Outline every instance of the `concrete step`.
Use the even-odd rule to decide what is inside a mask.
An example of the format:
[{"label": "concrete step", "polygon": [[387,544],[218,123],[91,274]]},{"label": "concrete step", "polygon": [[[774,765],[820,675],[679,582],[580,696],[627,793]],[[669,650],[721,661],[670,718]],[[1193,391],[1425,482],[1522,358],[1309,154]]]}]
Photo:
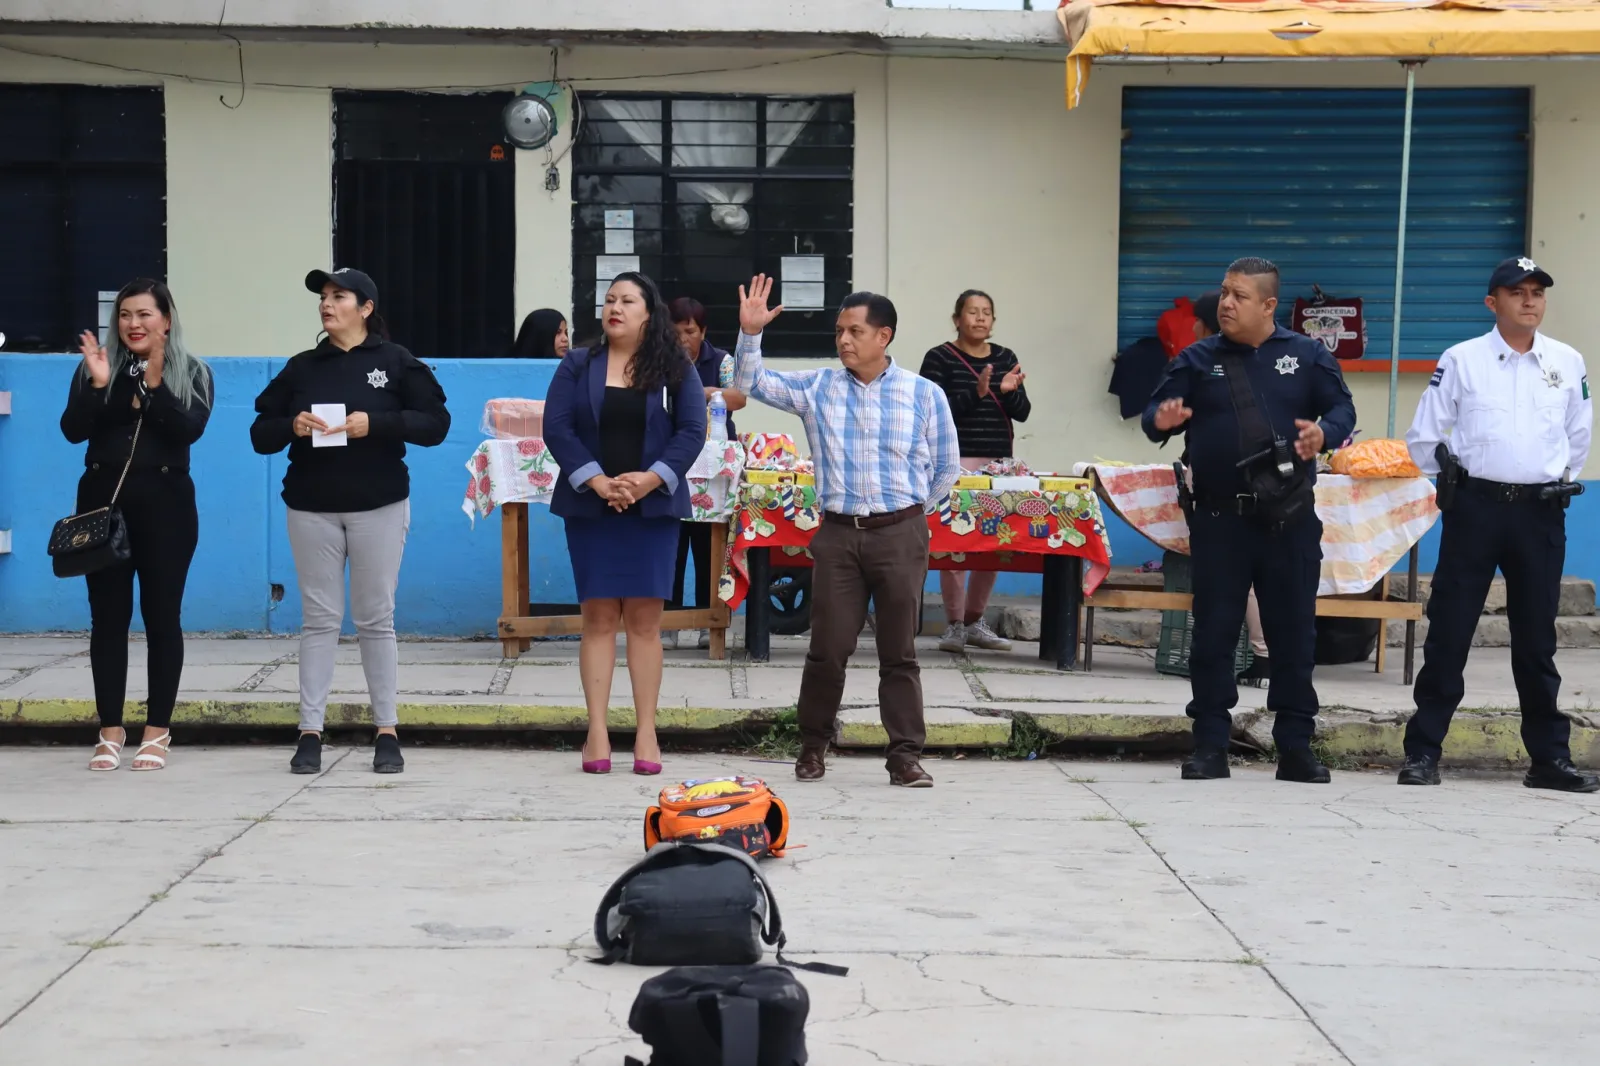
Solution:
[{"label": "concrete step", "polygon": [[[1102,610],[1095,612],[1095,645],[1155,648],[1159,639],[1161,612],[1150,610]],[[992,606],[987,616],[997,632],[1013,640],[1039,640],[1040,611],[1037,606],[1018,603]],[[1600,615],[1558,617],[1556,625],[1558,648],[1600,648]],[[1503,614],[1482,616],[1473,640],[1473,647],[1508,647],[1510,643],[1509,621]],[[1389,647],[1404,647],[1405,622],[1391,621],[1387,626]],[[1424,619],[1417,623],[1416,643],[1419,648],[1427,635],[1428,622]],[[925,633],[934,632],[927,627],[930,623],[925,621]]]},{"label": "concrete step", "polygon": [[[1583,617],[1595,615],[1596,610],[1595,582],[1567,575],[1562,580],[1557,615],[1564,617]],[[1484,615],[1504,615],[1506,604],[1505,581],[1498,576],[1492,583],[1484,609]],[[1390,595],[1392,599],[1404,600],[1407,595],[1408,578],[1404,573],[1390,577]],[[1418,575],[1419,598],[1425,603],[1430,592],[1431,574]]]}]

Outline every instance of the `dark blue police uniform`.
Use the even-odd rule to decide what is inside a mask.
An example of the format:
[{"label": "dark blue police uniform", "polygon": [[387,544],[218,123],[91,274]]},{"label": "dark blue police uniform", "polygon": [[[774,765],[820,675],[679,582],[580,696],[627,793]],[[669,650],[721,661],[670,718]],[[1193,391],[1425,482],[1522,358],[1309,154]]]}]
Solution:
[{"label": "dark blue police uniform", "polygon": [[1336,361],[1321,343],[1280,327],[1257,349],[1217,334],[1186,348],[1168,366],[1143,415],[1141,423],[1148,438],[1163,443],[1181,430],[1162,432],[1153,424],[1157,409],[1166,399],[1181,398],[1194,415],[1182,426],[1193,476],[1194,514],[1189,520],[1194,628],[1190,651],[1191,701],[1188,706],[1197,752],[1226,751],[1231,733],[1231,711],[1239,699],[1233,665],[1250,587],[1254,584],[1271,665],[1267,707],[1275,713],[1273,734],[1280,751],[1309,748],[1319,703],[1314,689],[1315,603],[1320,574],[1322,526],[1314,513],[1305,513],[1278,529],[1253,516],[1253,501],[1238,462],[1266,446],[1264,441],[1246,452],[1221,359],[1242,359],[1259,409],[1277,435],[1292,446],[1299,434],[1296,419],[1319,421],[1328,444],[1336,446],[1350,436],[1356,422],[1353,401]]}]

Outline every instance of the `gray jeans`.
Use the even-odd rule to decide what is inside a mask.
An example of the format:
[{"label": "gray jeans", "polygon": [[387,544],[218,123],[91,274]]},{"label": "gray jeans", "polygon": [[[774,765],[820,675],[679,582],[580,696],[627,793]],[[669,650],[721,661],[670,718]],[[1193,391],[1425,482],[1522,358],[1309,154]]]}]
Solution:
[{"label": "gray jeans", "polygon": [[301,592],[303,620],[299,653],[300,729],[321,732],[334,675],[339,635],[344,615],[345,570],[348,562],[352,621],[355,625],[375,726],[382,727],[397,725],[398,658],[394,624],[395,594],[409,523],[408,499],[375,510],[343,513],[288,511],[288,530]]}]

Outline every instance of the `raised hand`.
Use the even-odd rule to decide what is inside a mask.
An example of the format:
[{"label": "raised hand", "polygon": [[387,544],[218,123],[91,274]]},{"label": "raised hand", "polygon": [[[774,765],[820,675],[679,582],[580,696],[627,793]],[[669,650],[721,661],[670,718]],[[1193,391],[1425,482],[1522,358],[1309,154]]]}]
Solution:
[{"label": "raised hand", "polygon": [[989,395],[993,368],[993,365],[985,365],[982,370],[977,373],[977,392],[979,397],[985,397]]},{"label": "raised hand", "polygon": [[1012,368],[1003,378],[999,388],[1002,393],[1009,393],[1015,391],[1025,380],[1026,376],[1019,365]]},{"label": "raised hand", "polygon": [[762,274],[752,278],[748,286],[739,286],[739,316],[741,332],[751,336],[759,335],[783,310],[782,305],[769,309],[768,304],[774,279]]},{"label": "raised hand", "polygon": [[1173,398],[1165,401],[1158,407],[1153,421],[1156,428],[1163,432],[1174,429],[1186,422],[1192,417],[1193,411],[1187,407],[1182,399]]},{"label": "raised hand", "polygon": [[109,383],[111,374],[107,349],[99,343],[95,333],[85,330],[80,337],[80,347],[92,384],[96,388],[103,388]]}]

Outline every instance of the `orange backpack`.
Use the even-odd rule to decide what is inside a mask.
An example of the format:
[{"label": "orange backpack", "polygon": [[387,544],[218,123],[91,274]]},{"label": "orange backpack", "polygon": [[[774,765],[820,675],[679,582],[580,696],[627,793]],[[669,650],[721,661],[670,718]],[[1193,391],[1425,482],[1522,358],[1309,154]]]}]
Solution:
[{"label": "orange backpack", "polygon": [[657,806],[648,807],[644,822],[644,842],[647,850],[662,842],[715,843],[739,850],[755,858],[783,856],[790,822],[787,807],[760,779],[740,775],[732,777],[687,781],[662,789]]}]

